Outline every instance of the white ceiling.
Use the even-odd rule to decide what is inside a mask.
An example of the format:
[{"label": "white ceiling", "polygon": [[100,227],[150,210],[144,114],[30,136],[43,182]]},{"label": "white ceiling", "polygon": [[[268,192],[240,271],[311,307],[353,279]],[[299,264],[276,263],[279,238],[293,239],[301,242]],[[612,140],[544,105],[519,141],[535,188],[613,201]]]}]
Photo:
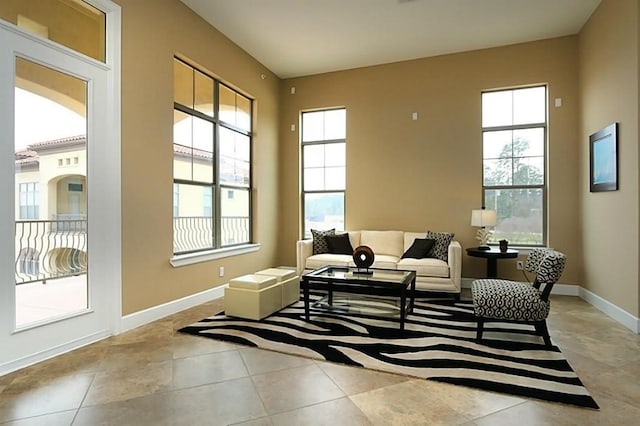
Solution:
[{"label": "white ceiling", "polygon": [[577,34],[601,0],[180,0],[282,79],[458,52]]}]

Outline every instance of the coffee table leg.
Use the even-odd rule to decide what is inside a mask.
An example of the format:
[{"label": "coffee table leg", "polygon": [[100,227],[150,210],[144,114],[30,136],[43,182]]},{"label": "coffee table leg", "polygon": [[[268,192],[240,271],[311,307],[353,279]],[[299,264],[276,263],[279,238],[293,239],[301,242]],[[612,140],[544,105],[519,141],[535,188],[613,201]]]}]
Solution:
[{"label": "coffee table leg", "polygon": [[410,297],[409,306],[407,313],[412,313],[413,311],[415,296],[415,291],[416,279],[414,278],[411,283]]},{"label": "coffee table leg", "polygon": [[304,303],[305,317],[307,321],[310,319],[309,304],[309,289],[308,280],[303,278],[302,281],[303,291],[304,297]]},{"label": "coffee table leg", "polygon": [[406,287],[403,286],[401,290],[401,296],[400,317],[400,328],[401,332],[404,332],[405,325],[406,309],[407,308],[406,303]]}]

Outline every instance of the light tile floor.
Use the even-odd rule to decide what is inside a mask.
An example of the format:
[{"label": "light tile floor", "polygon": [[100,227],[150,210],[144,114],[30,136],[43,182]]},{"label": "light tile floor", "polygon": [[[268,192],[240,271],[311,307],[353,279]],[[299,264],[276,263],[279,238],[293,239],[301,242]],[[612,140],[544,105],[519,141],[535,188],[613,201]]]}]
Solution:
[{"label": "light tile floor", "polygon": [[216,300],[8,375],[0,377],[0,423],[12,425],[236,425],[519,425],[640,425],[640,338],[579,298],[553,295],[549,327],[553,337],[602,409],[594,410],[532,400],[295,357],[178,333],[174,330],[222,310],[222,300]]}]

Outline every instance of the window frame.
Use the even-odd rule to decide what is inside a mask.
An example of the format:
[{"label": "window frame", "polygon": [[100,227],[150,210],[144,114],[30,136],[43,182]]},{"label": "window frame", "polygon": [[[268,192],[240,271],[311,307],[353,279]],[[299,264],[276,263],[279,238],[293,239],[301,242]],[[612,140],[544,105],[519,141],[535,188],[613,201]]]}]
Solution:
[{"label": "window frame", "polygon": [[[521,86],[506,88],[485,90],[481,92],[481,112],[484,108],[482,96],[487,93],[508,92],[514,93],[519,90],[537,88],[544,88],[544,121],[521,124],[490,126],[484,126],[483,118],[481,113],[481,131],[482,151],[481,162],[482,172],[481,176],[482,180],[482,207],[492,208],[486,205],[487,201],[487,191],[514,190],[541,190],[542,203],[541,207],[542,231],[542,240],[540,244],[532,244],[514,243],[513,246],[526,248],[541,247],[546,247],[548,244],[548,234],[547,230],[548,216],[548,150],[549,136],[548,132],[549,118],[549,88],[547,84],[535,84],[533,85]],[[540,127],[543,131],[542,174],[542,183],[538,184],[514,184],[512,179],[510,184],[486,185],[484,173],[485,168],[484,145],[484,136],[486,132],[514,131],[532,129],[539,129]],[[489,244],[494,245],[498,243],[497,238],[493,233],[489,240]],[[512,160],[519,157],[511,156]],[[515,108],[512,105],[512,114]]]},{"label": "window frame", "polygon": [[[342,198],[343,216],[342,221],[344,225],[342,230],[346,229],[346,160],[346,146],[347,141],[346,134],[346,107],[334,107],[330,108],[326,108],[302,111],[300,115],[300,169],[301,191],[301,210],[300,227],[301,225],[300,235],[304,238],[311,238],[310,227],[308,234],[306,226],[306,214],[305,203],[307,194],[342,194]],[[321,145],[324,146],[333,144],[344,144],[345,148],[345,161],[344,168],[345,172],[344,181],[345,183],[343,189],[305,190],[305,159],[304,150],[305,146]],[[304,141],[304,114],[335,111],[343,110],[345,114],[345,137],[342,139],[327,139]],[[322,169],[327,169],[326,164]]]},{"label": "window frame", "polygon": [[[192,69],[194,81],[192,85],[194,104],[190,107],[177,102],[174,94],[173,112],[178,111],[191,117],[207,121],[213,125],[212,158],[212,173],[211,182],[197,180],[192,174],[191,179],[176,178],[174,168],[172,185],[188,185],[193,187],[210,188],[211,192],[210,206],[205,205],[205,196],[202,197],[203,213],[208,209],[211,217],[212,247],[207,247],[176,251],[175,240],[175,225],[172,239],[173,249],[172,265],[176,266],[191,263],[188,259],[200,256],[206,260],[209,253],[222,252],[228,252],[236,246],[242,246],[253,245],[253,216],[252,212],[253,176],[253,124],[254,99],[214,77],[210,73],[180,57],[174,57],[174,63],[178,62]],[[220,133],[223,128],[248,138],[249,147],[248,154],[248,164],[249,170],[248,183],[235,185],[223,182],[220,175],[221,150],[220,145]],[[247,241],[242,241],[232,244],[223,244],[222,225],[222,202],[223,194],[230,190],[242,190],[248,193]],[[248,130],[234,124],[220,119],[220,89],[221,85],[230,90],[236,95],[247,99],[249,103],[248,120]],[[196,74],[200,74],[213,81],[213,101],[212,116],[196,109],[195,101],[196,97],[196,89],[195,78]],[[172,135],[172,148],[177,143]],[[175,158],[175,149],[171,158]],[[174,224],[177,217],[173,217]],[[178,213],[180,208],[178,203]]]}]

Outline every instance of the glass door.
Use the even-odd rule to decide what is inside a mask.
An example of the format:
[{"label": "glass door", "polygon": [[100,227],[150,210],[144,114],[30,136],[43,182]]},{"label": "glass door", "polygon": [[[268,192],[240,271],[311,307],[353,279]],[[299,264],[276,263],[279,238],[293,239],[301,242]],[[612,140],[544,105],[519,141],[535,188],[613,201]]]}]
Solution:
[{"label": "glass door", "polygon": [[[108,15],[81,1],[48,0],[44,2],[20,2],[0,3],[0,149],[0,197],[10,202],[0,203],[0,349],[0,375],[113,334],[118,326],[121,276],[120,215],[119,80],[115,58],[119,49],[106,49],[104,25],[109,22]],[[101,25],[103,37],[95,36],[98,48],[85,51],[72,44],[77,39],[50,28],[62,21],[64,27],[74,28],[63,18],[70,13],[79,20],[88,17]],[[118,31],[119,7],[107,0],[89,0],[110,13],[113,31]],[[81,38],[83,43],[93,37]]]},{"label": "glass door", "polygon": [[14,123],[15,179],[16,198],[15,209],[15,330],[57,320],[88,311],[88,256],[89,238],[87,227],[87,194],[87,81],[66,73],[20,57],[15,57]]}]

